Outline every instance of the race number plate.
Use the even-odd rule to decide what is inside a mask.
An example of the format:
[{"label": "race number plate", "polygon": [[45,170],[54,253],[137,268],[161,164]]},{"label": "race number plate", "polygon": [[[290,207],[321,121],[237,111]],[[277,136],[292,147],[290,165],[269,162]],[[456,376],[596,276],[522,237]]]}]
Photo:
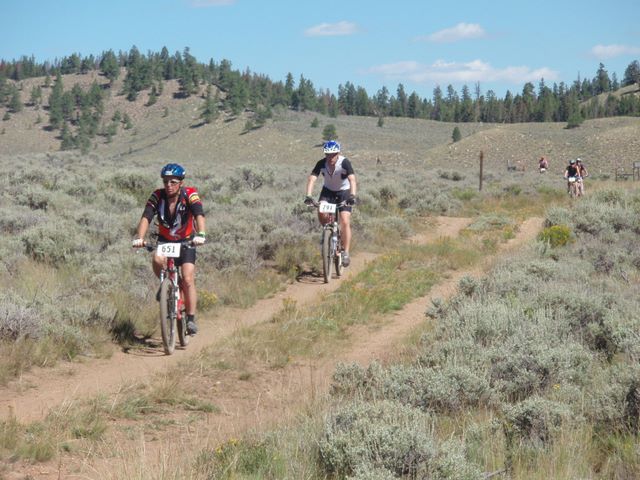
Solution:
[{"label": "race number plate", "polygon": [[325,202],[320,202],[319,207],[319,212],[322,213],[334,213],[336,210],[336,204]]},{"label": "race number plate", "polygon": [[180,257],[181,243],[164,243],[157,246],[157,255],[163,257],[169,257],[176,258]]}]

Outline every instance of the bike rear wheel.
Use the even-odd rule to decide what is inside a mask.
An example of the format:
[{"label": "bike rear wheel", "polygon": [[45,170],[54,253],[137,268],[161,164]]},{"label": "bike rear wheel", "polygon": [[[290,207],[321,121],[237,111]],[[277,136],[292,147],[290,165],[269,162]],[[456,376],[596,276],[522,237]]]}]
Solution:
[{"label": "bike rear wheel", "polygon": [[164,351],[166,355],[171,355],[175,348],[176,337],[177,305],[173,284],[170,279],[165,278],[162,283],[160,289],[160,317],[159,317]]},{"label": "bike rear wheel", "polygon": [[323,266],[323,274],[325,283],[329,283],[331,276],[331,263],[332,259],[331,244],[331,239],[332,233],[329,229],[324,229],[322,237],[322,246],[321,250]]}]

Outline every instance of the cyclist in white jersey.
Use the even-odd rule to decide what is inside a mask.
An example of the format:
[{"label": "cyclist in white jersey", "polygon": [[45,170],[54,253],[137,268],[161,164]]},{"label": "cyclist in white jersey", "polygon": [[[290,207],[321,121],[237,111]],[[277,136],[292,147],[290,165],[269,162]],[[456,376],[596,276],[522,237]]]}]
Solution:
[{"label": "cyclist in white jersey", "polygon": [[[352,207],[356,202],[357,183],[353,168],[349,160],[340,154],[341,147],[337,141],[327,141],[323,147],[325,158],[317,162],[308,178],[306,189],[305,204],[313,204],[312,194],[314,185],[318,177],[322,174],[324,182],[319,199],[334,203],[346,201],[347,205],[339,207],[340,229],[341,227],[343,248],[342,263],[346,268],[350,263],[349,251],[351,240],[351,233],[350,220]],[[319,219],[322,224],[327,223],[328,215],[318,213]]]}]

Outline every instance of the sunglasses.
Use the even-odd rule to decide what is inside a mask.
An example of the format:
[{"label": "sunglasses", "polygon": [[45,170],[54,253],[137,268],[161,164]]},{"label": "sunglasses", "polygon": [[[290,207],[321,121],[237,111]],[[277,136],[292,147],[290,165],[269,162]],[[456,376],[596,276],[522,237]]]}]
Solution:
[{"label": "sunglasses", "polygon": [[175,186],[180,184],[181,182],[181,181],[176,179],[172,179],[168,180],[169,179],[163,179],[163,183],[166,185],[168,185]]}]

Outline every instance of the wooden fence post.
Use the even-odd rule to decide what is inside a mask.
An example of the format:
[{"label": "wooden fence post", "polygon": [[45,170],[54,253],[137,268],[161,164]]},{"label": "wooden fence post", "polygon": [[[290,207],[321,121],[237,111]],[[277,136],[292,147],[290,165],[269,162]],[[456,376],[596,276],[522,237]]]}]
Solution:
[{"label": "wooden fence post", "polygon": [[479,191],[482,191],[483,183],[483,161],[484,155],[482,150],[480,153],[480,161],[479,180]]}]

